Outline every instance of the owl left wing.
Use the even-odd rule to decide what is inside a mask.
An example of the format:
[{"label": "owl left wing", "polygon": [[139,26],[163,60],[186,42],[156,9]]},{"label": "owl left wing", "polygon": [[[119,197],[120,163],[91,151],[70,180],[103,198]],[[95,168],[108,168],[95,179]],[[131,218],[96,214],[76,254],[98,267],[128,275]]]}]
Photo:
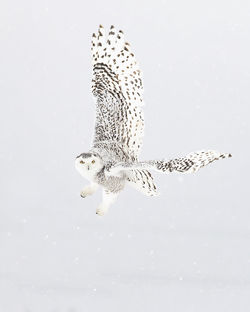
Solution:
[{"label": "owl left wing", "polygon": [[92,59],[93,69],[92,90],[96,103],[96,119],[95,126],[94,145],[100,142],[109,142],[116,143],[129,155],[136,160],[141,147],[144,131],[144,125],[143,112],[141,107],[143,103],[142,95],[143,93],[142,76],[137,63],[128,43],[124,41],[123,31],[117,31],[112,25],[106,38],[104,28],[100,25],[98,33],[92,35]]},{"label": "owl left wing", "polygon": [[106,169],[106,174],[111,176],[114,175],[119,175],[120,172],[134,170],[142,170],[140,169],[149,170],[154,170],[163,173],[170,173],[174,171],[184,173],[190,173],[195,172],[207,165],[217,160],[228,158],[232,157],[232,155],[227,153],[222,153],[213,150],[201,151],[191,153],[184,157],[178,158],[173,159],[168,161],[162,160],[154,160],[142,162],[122,162],[114,165]]}]

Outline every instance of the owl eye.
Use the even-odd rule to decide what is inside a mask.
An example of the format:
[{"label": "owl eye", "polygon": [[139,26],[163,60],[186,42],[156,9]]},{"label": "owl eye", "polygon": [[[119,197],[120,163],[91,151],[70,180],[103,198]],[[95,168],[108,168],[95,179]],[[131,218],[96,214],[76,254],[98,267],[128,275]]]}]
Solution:
[{"label": "owl eye", "polygon": [[86,163],[85,162],[81,160],[80,163],[82,164]]},{"label": "owl eye", "polygon": [[96,163],[95,162],[95,160],[92,160],[92,164]]}]

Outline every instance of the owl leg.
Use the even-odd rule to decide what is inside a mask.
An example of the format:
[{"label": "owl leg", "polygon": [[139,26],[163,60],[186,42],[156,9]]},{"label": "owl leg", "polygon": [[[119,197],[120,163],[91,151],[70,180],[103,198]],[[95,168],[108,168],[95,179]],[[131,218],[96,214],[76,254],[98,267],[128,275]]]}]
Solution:
[{"label": "owl leg", "polygon": [[80,196],[83,198],[87,197],[88,195],[92,195],[98,188],[98,184],[96,183],[91,183],[91,184],[87,186],[80,192]]},{"label": "owl leg", "polygon": [[103,199],[102,203],[98,206],[96,213],[97,214],[100,216],[103,216],[108,210],[111,204],[113,204],[117,198],[119,193],[114,193],[109,191],[105,189],[103,189]]}]

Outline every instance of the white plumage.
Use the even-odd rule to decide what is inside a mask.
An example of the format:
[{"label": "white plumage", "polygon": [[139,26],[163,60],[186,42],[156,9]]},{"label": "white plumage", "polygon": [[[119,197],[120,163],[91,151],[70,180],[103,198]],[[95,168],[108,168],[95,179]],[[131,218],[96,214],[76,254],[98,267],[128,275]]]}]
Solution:
[{"label": "white plumage", "polygon": [[96,118],[93,145],[88,153],[83,153],[76,158],[76,169],[92,183],[81,192],[81,196],[85,197],[95,192],[99,185],[103,187],[103,201],[97,210],[98,215],[103,215],[127,183],[149,196],[157,195],[156,187],[149,169],[167,173],[172,171],[183,172],[194,172],[212,162],[221,158],[231,157],[230,153],[225,155],[215,151],[203,151],[192,153],[184,157],[171,160],[156,160],[139,162],[138,157],[141,149],[144,132],[144,120],[142,108],[143,104],[143,87],[142,74],[129,44],[125,42],[123,32],[111,26],[106,36],[104,29],[100,24],[98,33],[92,35],[92,63],[93,67],[92,90],[96,105]]},{"label": "white plumage", "polygon": [[143,104],[143,93],[142,76],[135,58],[128,43],[124,41],[124,36],[121,30],[117,32],[112,25],[106,39],[104,35],[104,29],[101,25],[98,31],[98,35],[93,34],[92,41],[93,78],[92,81],[92,91],[96,101],[97,106],[96,127],[96,133],[94,142],[107,141],[118,142],[127,153],[136,160],[141,147],[144,133],[144,122],[143,113],[141,107]]}]

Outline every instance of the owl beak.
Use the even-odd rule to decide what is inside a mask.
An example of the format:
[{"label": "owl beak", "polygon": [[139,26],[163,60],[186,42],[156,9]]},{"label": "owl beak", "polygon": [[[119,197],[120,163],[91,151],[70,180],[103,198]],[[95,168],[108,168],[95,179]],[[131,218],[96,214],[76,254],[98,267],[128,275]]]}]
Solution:
[{"label": "owl beak", "polygon": [[89,169],[89,164],[87,167],[88,171]]}]

